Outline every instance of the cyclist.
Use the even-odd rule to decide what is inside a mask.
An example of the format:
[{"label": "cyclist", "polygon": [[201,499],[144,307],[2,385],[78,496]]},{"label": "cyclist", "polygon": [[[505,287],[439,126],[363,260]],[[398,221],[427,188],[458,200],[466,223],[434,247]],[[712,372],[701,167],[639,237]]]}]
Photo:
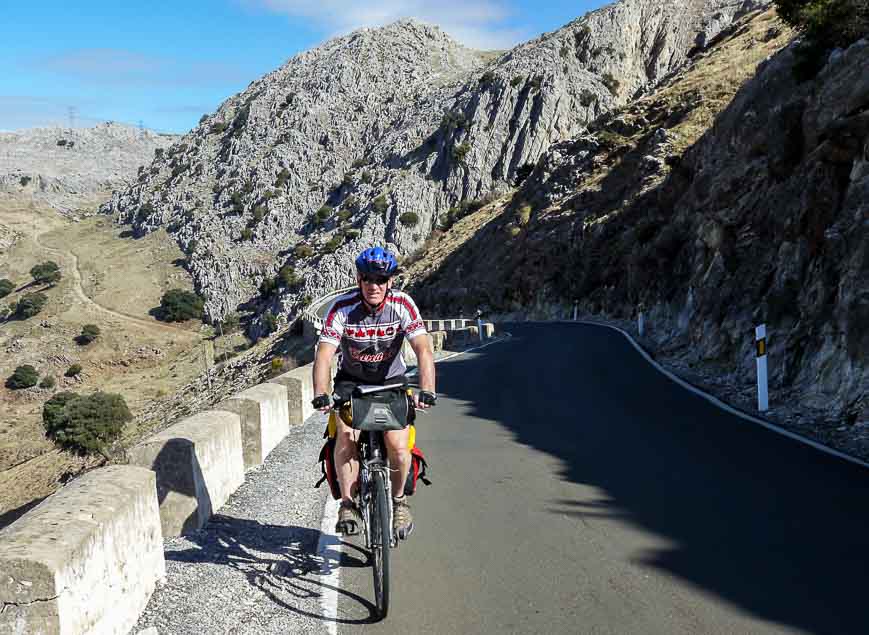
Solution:
[{"label": "cyclist", "polygon": [[[407,339],[418,360],[420,394],[414,396],[415,407],[422,409],[430,407],[418,398],[425,394],[425,401],[435,402],[435,370],[432,348],[417,307],[409,295],[392,289],[393,277],[397,272],[397,261],[392,253],[380,247],[363,250],[355,260],[358,289],[338,297],[329,309],[319,340],[313,368],[314,405],[325,413],[332,407],[327,394],[332,357],[339,352],[338,370],[335,379],[335,393],[347,397],[356,384],[384,385],[403,378],[406,368],[401,353],[403,341]],[[361,516],[354,502],[359,466],[357,452],[358,432],[338,418],[338,426],[335,449],[335,464],[342,495],[336,532],[348,535],[357,534],[361,525]],[[412,514],[404,493],[404,486],[411,464],[411,455],[408,446],[409,428],[385,432],[385,443],[389,460],[393,499],[393,531],[401,539],[406,539],[413,530]]]}]

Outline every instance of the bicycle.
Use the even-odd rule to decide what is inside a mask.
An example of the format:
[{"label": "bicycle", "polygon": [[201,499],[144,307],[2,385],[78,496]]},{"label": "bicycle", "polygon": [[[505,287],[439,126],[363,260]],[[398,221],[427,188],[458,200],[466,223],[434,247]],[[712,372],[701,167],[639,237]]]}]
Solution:
[{"label": "bicycle", "polygon": [[[357,418],[351,418],[351,426],[360,431],[357,447],[359,462],[358,488],[356,498],[362,520],[362,535],[373,565],[373,582],[376,608],[380,619],[387,617],[389,605],[389,570],[390,550],[398,547],[398,538],[392,530],[391,482],[383,432],[396,429],[394,416],[382,409],[360,423]],[[349,406],[355,414],[354,399],[366,402],[377,401],[379,395],[391,394],[393,399],[398,395],[407,396],[407,384],[395,384],[383,386],[357,386],[348,400],[333,394],[333,406],[338,411]],[[437,396],[421,390],[419,400],[429,405],[435,405]],[[404,427],[410,424],[411,420],[406,420]]]}]

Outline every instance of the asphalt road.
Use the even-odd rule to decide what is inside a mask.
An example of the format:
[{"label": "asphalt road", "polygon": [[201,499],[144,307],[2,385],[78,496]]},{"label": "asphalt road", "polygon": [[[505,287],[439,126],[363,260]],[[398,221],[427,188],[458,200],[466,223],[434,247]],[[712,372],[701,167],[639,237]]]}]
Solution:
[{"label": "asphalt road", "polygon": [[346,633],[756,633],[768,632],[869,633],[866,599],[869,577],[869,472],[722,411],[672,382],[648,365],[621,335],[605,328],[574,325],[514,326],[512,340],[438,365],[439,406],[420,421],[418,442],[431,461],[434,484],[415,495],[416,532],[393,554],[391,614],[385,622],[371,623],[371,573],[358,549],[343,547],[337,630]]}]

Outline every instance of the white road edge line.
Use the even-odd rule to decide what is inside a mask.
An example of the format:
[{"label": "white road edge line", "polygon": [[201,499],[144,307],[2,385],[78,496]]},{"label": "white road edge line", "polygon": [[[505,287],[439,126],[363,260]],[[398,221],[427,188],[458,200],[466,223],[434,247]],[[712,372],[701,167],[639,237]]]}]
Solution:
[{"label": "white road edge line", "polygon": [[[317,549],[317,553],[321,561],[321,572],[324,585],[320,600],[322,612],[327,621],[326,625],[329,635],[337,635],[337,618],[338,590],[340,582],[340,558],[342,551],[341,540],[334,531],[338,516],[339,503],[327,492],[323,513]],[[335,557],[334,563],[329,557],[329,551],[334,551]]]},{"label": "white road edge line", "polygon": [[[583,320],[573,321],[556,321],[561,324],[580,324],[605,327],[616,331],[625,336],[634,348],[656,369],[670,379],[691,392],[699,396],[721,409],[742,419],[759,425],[772,431],[812,447],[820,451],[860,466],[869,469],[869,463],[834,449],[821,443],[787,430],[777,425],[746,413],[727,404],[716,397],[692,385],[665,368],[648,354],[635,340],[631,334],[616,326]],[[548,324],[553,322],[535,322],[542,324]]]},{"label": "white road edge line", "polygon": [[[326,621],[327,630],[330,635],[337,635],[338,588],[340,588],[340,564],[341,540],[334,531],[337,520],[337,515],[339,504],[327,493],[323,511],[317,553],[321,560],[321,569],[322,579],[327,583],[324,587],[320,600],[322,614]],[[504,341],[503,337],[482,345],[435,360],[436,363],[487,347],[492,344]],[[327,553],[333,547],[338,554],[338,559],[335,563],[330,562]],[[407,372],[407,376],[414,376],[419,372],[414,368]]]}]

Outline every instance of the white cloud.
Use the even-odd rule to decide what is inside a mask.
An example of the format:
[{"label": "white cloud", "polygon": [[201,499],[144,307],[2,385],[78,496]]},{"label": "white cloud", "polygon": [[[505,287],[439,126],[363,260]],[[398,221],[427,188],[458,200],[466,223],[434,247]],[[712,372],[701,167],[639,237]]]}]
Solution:
[{"label": "white cloud", "polygon": [[492,0],[441,0],[437,2],[418,0],[360,0],[353,2],[342,0],[322,0],[315,2],[308,0],[239,0],[245,4],[296,18],[308,19],[321,25],[334,34],[346,33],[356,28],[381,26],[403,18],[413,18],[439,26],[461,43],[473,48],[484,49],[502,49],[511,47],[527,37],[522,30],[510,28],[505,24],[511,13],[503,2]]}]

